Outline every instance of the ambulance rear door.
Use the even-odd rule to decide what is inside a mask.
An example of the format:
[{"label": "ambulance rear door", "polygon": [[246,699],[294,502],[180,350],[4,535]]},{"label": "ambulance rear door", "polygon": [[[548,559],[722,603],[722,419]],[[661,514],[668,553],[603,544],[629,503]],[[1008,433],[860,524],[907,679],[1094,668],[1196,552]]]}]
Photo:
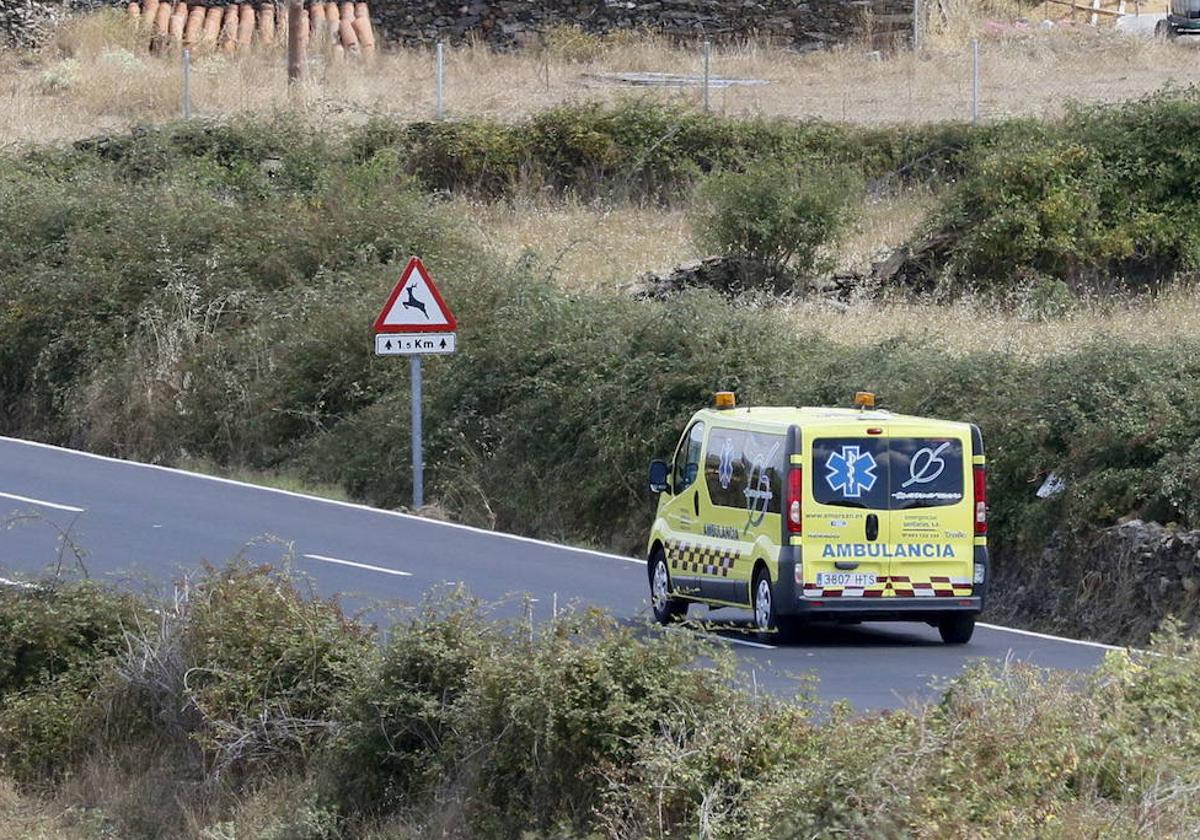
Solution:
[{"label": "ambulance rear door", "polygon": [[930,434],[919,424],[910,433],[901,422],[893,425],[887,441],[889,460],[887,496],[890,509],[891,563],[889,586],[893,595],[935,598],[966,597],[972,594],[974,519],[970,427],[959,424],[945,424],[945,428],[930,427]]},{"label": "ambulance rear door", "polygon": [[885,550],[891,540],[892,519],[888,509],[888,443],[885,423],[870,421],[827,424],[804,430],[803,451],[804,482],[802,551],[803,573],[802,595],[807,598],[882,597],[889,573],[889,561]]}]

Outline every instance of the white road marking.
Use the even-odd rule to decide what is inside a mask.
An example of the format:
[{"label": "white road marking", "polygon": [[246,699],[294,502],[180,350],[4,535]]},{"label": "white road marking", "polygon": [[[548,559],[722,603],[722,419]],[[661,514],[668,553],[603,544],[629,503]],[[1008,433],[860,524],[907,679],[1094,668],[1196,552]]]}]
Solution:
[{"label": "white road marking", "polygon": [[1061,642],[1110,650],[1126,651],[1134,648],[1076,639],[1003,626],[977,622],[976,626],[987,629],[1017,634],[1047,640]]},{"label": "white road marking", "polygon": [[765,649],[777,649],[777,646],[734,637],[724,636],[717,634],[716,637],[732,644],[736,644],[754,648]]},{"label": "white road marking", "polygon": [[69,512],[80,513],[85,512],[84,508],[77,507],[54,502],[51,502],[4,492],[0,492],[0,497],[35,505]]},{"label": "white road marking", "polygon": [[778,646],[724,635],[711,630],[697,630],[689,627],[667,626],[667,632],[684,632],[706,641],[717,641],[763,649],[777,649]]},{"label": "white road marking", "polygon": [[596,550],[552,543],[543,540],[456,523],[431,519],[406,513],[270,487],[153,464],[149,464],[66,448],[44,443],[0,436],[0,442],[10,443],[62,452],[81,457],[170,473],[259,491],[298,498],[335,506],[399,518],[431,525],[472,532],[489,536],[609,559],[619,560],[645,567],[645,560]]},{"label": "white road marking", "polygon": [[348,566],[388,574],[399,576],[412,576],[411,572],[399,570],[368,564],[361,563],[317,554],[304,554],[303,557],[324,562]]},{"label": "white road marking", "polygon": [[25,589],[38,589],[41,588],[34,584],[22,581],[14,580],[0,576],[0,586],[7,586]]}]

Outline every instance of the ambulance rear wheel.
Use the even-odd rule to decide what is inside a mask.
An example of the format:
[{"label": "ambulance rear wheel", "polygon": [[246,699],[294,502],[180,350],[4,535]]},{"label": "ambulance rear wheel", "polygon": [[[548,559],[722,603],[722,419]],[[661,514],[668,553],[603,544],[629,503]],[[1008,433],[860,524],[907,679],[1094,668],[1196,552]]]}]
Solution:
[{"label": "ambulance rear wheel", "polygon": [[755,627],[760,636],[767,636],[778,628],[778,616],[774,605],[773,592],[769,574],[765,568],[758,571],[754,578],[752,593],[752,605]]},{"label": "ambulance rear wheel", "polygon": [[971,640],[975,626],[976,618],[974,614],[960,613],[952,613],[942,617],[938,624],[939,633],[944,643],[949,644],[965,644]]},{"label": "ambulance rear wheel", "polygon": [[668,625],[686,615],[688,605],[686,601],[670,596],[670,578],[664,554],[660,549],[652,557],[650,574],[651,596],[651,604],[655,620],[662,625]]}]

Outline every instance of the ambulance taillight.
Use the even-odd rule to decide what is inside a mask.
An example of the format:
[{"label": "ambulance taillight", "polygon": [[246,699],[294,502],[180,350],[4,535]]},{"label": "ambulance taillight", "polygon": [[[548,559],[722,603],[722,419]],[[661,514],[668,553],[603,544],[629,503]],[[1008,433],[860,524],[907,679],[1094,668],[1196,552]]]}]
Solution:
[{"label": "ambulance taillight", "polygon": [[788,534],[801,534],[803,525],[802,504],[802,467],[792,467],[788,474],[787,504],[786,509]]},{"label": "ambulance taillight", "polygon": [[982,535],[987,533],[987,502],[986,467],[982,465],[975,465],[973,473],[974,485],[975,524],[974,528],[975,534]]}]

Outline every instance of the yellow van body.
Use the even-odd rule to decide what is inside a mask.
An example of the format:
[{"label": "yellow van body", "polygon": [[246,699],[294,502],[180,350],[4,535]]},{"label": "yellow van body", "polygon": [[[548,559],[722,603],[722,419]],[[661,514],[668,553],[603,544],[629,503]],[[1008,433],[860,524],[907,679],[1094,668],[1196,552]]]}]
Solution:
[{"label": "yellow van body", "polygon": [[985,458],[980,430],[972,424],[897,414],[875,409],[752,407],[701,410],[689,421],[670,464],[658,463],[658,508],[648,542],[647,559],[655,616],[663,622],[679,616],[690,602],[753,609],[758,628],[764,632],[803,621],[920,620],[938,626],[947,642],[967,642],[985,599],[987,580]]}]

